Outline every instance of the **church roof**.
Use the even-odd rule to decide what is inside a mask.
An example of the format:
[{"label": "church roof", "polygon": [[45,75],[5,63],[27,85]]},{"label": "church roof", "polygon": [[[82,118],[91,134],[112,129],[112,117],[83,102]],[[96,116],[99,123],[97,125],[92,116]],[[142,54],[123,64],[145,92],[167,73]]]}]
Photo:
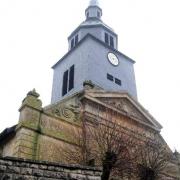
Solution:
[{"label": "church roof", "polygon": [[87,26],[92,26],[101,25],[108,29],[109,30],[114,32],[114,30],[103,22],[102,20],[95,18],[91,18],[85,21],[80,24],[80,27]]},{"label": "church roof", "polygon": [[112,28],[105,24],[101,19],[94,18],[90,18],[88,19],[83,22],[72,32],[68,38],[69,40],[75,33],[76,35],[76,32],[82,28],[86,28],[93,27],[101,26],[105,28],[106,30],[110,32],[116,36],[117,36],[117,35]]},{"label": "church roof", "polygon": [[98,43],[99,43],[105,47],[106,47],[117,53],[122,56],[123,56],[128,60],[133,63],[135,63],[135,61],[130,58],[119,51],[113,48],[100,40],[90,34],[87,34],[76,46],[69,51],[56,63],[52,66],[53,69],[62,61],[70,54],[76,49],[81,45],[79,44],[82,44],[87,38],[91,38],[92,39]]},{"label": "church roof", "polygon": [[7,128],[2,132],[0,134],[0,141],[1,143],[6,142],[6,140],[12,137],[16,134],[16,130],[15,132],[17,125],[15,125],[9,128]]}]

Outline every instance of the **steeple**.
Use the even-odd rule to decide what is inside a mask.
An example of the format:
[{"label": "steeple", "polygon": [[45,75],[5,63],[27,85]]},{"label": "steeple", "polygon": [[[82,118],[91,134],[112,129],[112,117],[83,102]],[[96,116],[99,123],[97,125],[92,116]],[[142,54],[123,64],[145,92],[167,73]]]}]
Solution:
[{"label": "steeple", "polygon": [[99,87],[109,91],[120,91],[118,90],[126,91],[134,97],[137,98],[136,91],[136,87],[134,75],[133,64],[135,62],[118,51],[118,36],[113,29],[104,23],[101,18],[102,14],[102,10],[97,0],[89,0],[89,4],[85,11],[86,19],[72,32],[68,38],[69,48],[69,52],[60,60],[53,66],[54,72],[53,86],[52,93],[52,103],[58,102],[60,100],[82,90],[91,87],[90,82],[97,87]]},{"label": "steeple", "polygon": [[98,0],[90,0],[88,6],[85,11],[86,19],[72,32],[68,38],[69,46],[69,50],[77,46],[76,45],[88,34],[90,34],[96,38],[100,40],[104,43],[113,48],[115,49],[119,48],[116,46],[118,45],[117,40],[117,35],[112,28],[107,25],[103,22],[101,18],[102,14],[102,10],[100,7]]},{"label": "steeple", "polygon": [[85,12],[86,17],[87,19],[91,18],[95,18],[100,19],[102,15],[102,10],[99,6],[99,4],[98,0],[90,0],[89,5]]}]

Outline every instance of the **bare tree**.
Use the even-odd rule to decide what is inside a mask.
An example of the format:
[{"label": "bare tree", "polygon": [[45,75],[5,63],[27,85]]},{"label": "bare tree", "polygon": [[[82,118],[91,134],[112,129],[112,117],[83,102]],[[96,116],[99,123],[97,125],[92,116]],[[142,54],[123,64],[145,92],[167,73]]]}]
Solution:
[{"label": "bare tree", "polygon": [[100,160],[99,161],[99,165],[101,165],[103,170],[102,175],[102,180],[108,180],[112,175],[116,175],[119,177],[124,177],[128,176],[129,177],[133,171],[133,161],[136,157],[132,154],[135,149],[135,142],[134,138],[127,133],[119,124],[118,119],[118,114],[111,110],[106,109],[104,114],[106,115],[103,118],[98,115],[97,118],[97,123],[94,127],[87,131],[91,134],[90,135],[95,145],[96,159]]},{"label": "bare tree", "polygon": [[137,163],[138,165],[137,170],[137,175],[140,179],[141,180],[156,180],[161,177],[160,176],[163,171],[166,167],[170,159],[170,155],[167,149],[167,146],[162,144],[157,138],[152,140],[146,139],[146,143],[145,141],[144,145],[140,146],[142,148],[139,148],[139,154]]},{"label": "bare tree", "polygon": [[100,110],[104,112],[102,117],[99,110],[98,110],[96,117],[94,121],[90,120],[87,116],[83,118],[82,126],[82,130],[77,131],[71,130],[70,134],[74,137],[74,147],[68,145],[63,147],[63,155],[68,163],[72,163],[84,165],[93,165],[95,161],[96,166],[102,167],[102,175],[101,180],[108,180],[112,176],[125,177],[129,177],[133,174],[134,166],[135,152],[136,143],[133,137],[121,126],[120,126],[118,113],[108,109]]}]

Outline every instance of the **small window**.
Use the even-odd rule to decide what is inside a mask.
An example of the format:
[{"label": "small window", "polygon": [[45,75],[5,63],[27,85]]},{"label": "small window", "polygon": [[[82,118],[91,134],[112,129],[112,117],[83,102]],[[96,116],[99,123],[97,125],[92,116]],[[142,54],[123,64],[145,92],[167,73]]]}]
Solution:
[{"label": "small window", "polygon": [[107,73],[107,79],[111,81],[114,81],[114,77],[111,75]]},{"label": "small window", "polygon": [[71,66],[69,76],[69,91],[74,88],[74,66],[75,65]]},{"label": "small window", "polygon": [[63,79],[62,90],[62,96],[66,95],[70,90],[74,88],[74,65],[73,65],[69,68],[71,69],[66,70],[63,75]]},{"label": "small window", "polygon": [[75,38],[75,45],[77,45],[78,41],[78,35],[76,35]]},{"label": "small window", "polygon": [[97,17],[100,18],[100,13],[101,12],[97,11]]},{"label": "small window", "polygon": [[110,36],[110,46],[114,48],[114,40],[112,36]]},{"label": "small window", "polygon": [[62,95],[63,97],[66,93],[67,94],[68,80],[68,70],[64,72],[63,79],[63,84],[62,91]]},{"label": "small window", "polygon": [[105,43],[109,44],[109,38],[107,33],[105,33]]},{"label": "small window", "polygon": [[87,18],[89,18],[89,11],[87,14]]},{"label": "small window", "polygon": [[74,37],[71,41],[71,50],[74,46]]},{"label": "small window", "polygon": [[122,81],[116,78],[115,79],[115,83],[121,86],[122,83],[120,82]]}]

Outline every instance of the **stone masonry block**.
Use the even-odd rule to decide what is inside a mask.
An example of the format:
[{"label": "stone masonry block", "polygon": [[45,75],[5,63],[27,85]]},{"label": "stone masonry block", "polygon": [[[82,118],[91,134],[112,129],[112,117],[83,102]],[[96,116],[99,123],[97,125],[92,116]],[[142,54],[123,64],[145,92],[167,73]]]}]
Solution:
[{"label": "stone masonry block", "polygon": [[55,171],[62,172],[65,170],[61,167],[55,167]]},{"label": "stone masonry block", "polygon": [[37,169],[33,169],[33,173],[32,173],[34,176],[43,177],[43,170]]},{"label": "stone masonry block", "polygon": [[56,174],[57,178],[64,179],[68,179],[68,174],[63,172],[57,172]]},{"label": "stone masonry block", "polygon": [[21,174],[24,175],[31,175],[32,173],[32,169],[30,168],[21,168]]},{"label": "stone masonry block", "polygon": [[15,175],[13,175],[13,180],[37,180],[37,177],[31,176]]},{"label": "stone masonry block", "polygon": [[15,162],[14,165],[20,167],[29,167],[29,163],[21,162]]},{"label": "stone masonry block", "polygon": [[39,165],[39,168],[43,170],[46,170],[48,166],[46,165]]},{"label": "stone masonry block", "polygon": [[93,177],[94,173],[93,171],[82,171],[82,174],[87,175],[92,175]]},{"label": "stone masonry block", "polygon": [[12,174],[8,174],[0,173],[0,179],[3,180],[12,180]]},{"label": "stone masonry block", "polygon": [[48,170],[44,171],[44,175],[43,173],[44,177],[56,178],[57,176],[56,172],[52,171],[46,171]]},{"label": "stone masonry block", "polygon": [[87,179],[90,180],[101,180],[101,179],[100,175],[99,177],[95,176],[97,177],[93,176],[88,176]]},{"label": "stone masonry block", "polygon": [[72,179],[83,180],[87,180],[86,176],[85,175],[77,174],[71,173],[73,174],[69,174],[69,177]]},{"label": "stone masonry block", "polygon": [[53,170],[51,171],[55,170],[55,167],[54,166],[50,166],[49,165],[48,170]]},{"label": "stone masonry block", "polygon": [[[22,159],[14,158],[13,157],[11,161],[10,158],[6,158],[8,159],[0,159],[0,180],[100,180],[101,174],[99,174],[99,170],[94,168],[86,167],[75,165],[67,165],[55,163],[51,163],[42,161],[34,161]],[[94,174],[98,173],[98,175]]]},{"label": "stone masonry block", "polygon": [[101,176],[102,172],[98,171],[95,171],[94,174],[96,176]]},{"label": "stone masonry block", "polygon": [[[41,177],[37,179],[40,180],[66,180],[64,179],[59,179],[49,178]],[[67,180],[68,180],[68,179],[67,178]]]},{"label": "stone masonry block", "polygon": [[40,166],[36,164],[32,164],[31,163],[30,168],[38,169],[39,167]]},{"label": "stone masonry block", "polygon": [[10,166],[7,167],[7,172],[10,173],[20,174],[20,167]]},{"label": "stone masonry block", "polygon": [[2,165],[0,165],[0,172],[4,172],[6,170],[6,166]]},{"label": "stone masonry block", "polygon": [[10,161],[8,161],[0,160],[0,164],[3,165],[7,165],[11,166],[13,163]]}]

